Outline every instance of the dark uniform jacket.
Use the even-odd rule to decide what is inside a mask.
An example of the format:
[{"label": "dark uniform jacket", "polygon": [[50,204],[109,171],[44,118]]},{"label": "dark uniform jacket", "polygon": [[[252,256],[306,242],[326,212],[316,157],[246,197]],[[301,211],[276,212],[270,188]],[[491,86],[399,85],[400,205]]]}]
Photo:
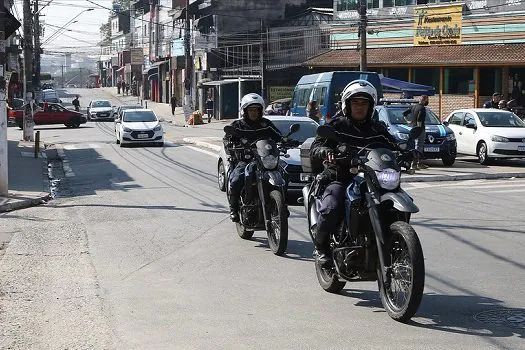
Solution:
[{"label": "dark uniform jacket", "polygon": [[[335,131],[353,136],[352,143],[346,143],[351,146],[364,147],[369,145],[373,148],[379,146],[378,142],[384,144],[380,147],[385,147],[385,144],[390,145],[392,149],[397,149],[397,142],[388,132],[384,124],[368,119],[362,122],[358,122],[352,121],[346,117],[342,117],[332,121],[329,125],[333,127]],[[345,182],[350,180],[353,176],[350,172],[350,164],[330,164],[328,168],[323,171],[322,163],[324,159],[321,151],[326,148],[330,149],[336,155],[338,143],[331,139],[327,139],[317,136],[311,147],[310,154],[311,161],[314,172],[322,172],[333,181],[340,181]],[[360,150],[355,149],[355,154]],[[360,155],[365,155],[363,151]]]}]

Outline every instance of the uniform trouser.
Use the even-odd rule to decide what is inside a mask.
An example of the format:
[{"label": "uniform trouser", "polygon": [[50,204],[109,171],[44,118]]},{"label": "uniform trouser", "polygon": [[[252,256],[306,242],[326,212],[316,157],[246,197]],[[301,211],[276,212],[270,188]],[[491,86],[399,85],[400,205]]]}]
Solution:
[{"label": "uniform trouser", "polygon": [[329,235],[337,229],[338,224],[344,216],[344,204],[346,185],[341,182],[335,181],[327,186],[322,196],[317,225],[314,243],[317,249],[328,250],[329,246]]},{"label": "uniform trouser", "polygon": [[229,176],[229,195],[230,207],[236,210],[239,206],[239,200],[241,193],[243,187],[245,182],[245,170],[247,163],[242,161],[237,163],[235,167],[231,172]]},{"label": "uniform trouser", "polygon": [[414,160],[415,163],[419,163],[419,161],[424,153],[424,146],[426,138],[426,132],[423,130],[419,136],[415,141],[415,148],[417,151],[416,156]]}]

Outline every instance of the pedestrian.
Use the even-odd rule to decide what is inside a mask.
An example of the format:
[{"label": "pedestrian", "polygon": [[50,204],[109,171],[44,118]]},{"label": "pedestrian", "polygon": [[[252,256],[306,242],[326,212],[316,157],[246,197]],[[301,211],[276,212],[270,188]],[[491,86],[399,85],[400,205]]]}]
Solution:
[{"label": "pedestrian", "polygon": [[126,97],[127,95],[128,97],[129,93],[130,86],[129,82],[125,82]]},{"label": "pedestrian", "polygon": [[170,100],[170,103],[172,112],[172,116],[176,115],[175,114],[176,106],[177,106],[177,102],[175,94],[173,94]]},{"label": "pedestrian", "polygon": [[499,93],[495,92],[494,94],[493,92],[492,99],[488,101],[487,101],[483,104],[483,108],[493,108],[497,109],[498,108],[498,104],[501,99],[501,95]]},{"label": "pedestrian", "polygon": [[[419,136],[415,141],[415,148],[416,150],[411,168],[415,170],[420,169],[425,169],[429,167],[424,164],[420,163],[422,157],[424,153],[424,146],[426,138],[425,126],[426,112],[426,107],[429,103],[429,99],[427,95],[421,95],[418,104],[414,105],[403,112],[403,115],[412,127],[422,127],[423,130]],[[408,121],[407,117],[410,113],[412,115],[412,119]]]},{"label": "pedestrian", "polygon": [[214,102],[210,95],[208,98],[206,102],[206,111],[208,119],[208,123],[210,123],[212,118],[213,116],[214,118]]},{"label": "pedestrian", "polygon": [[120,77],[117,81],[117,93],[120,94],[121,86],[121,82]]},{"label": "pedestrian", "polygon": [[80,108],[79,95],[76,95],[75,99],[73,99],[72,103],[75,109],[75,111],[79,112],[80,110]]},{"label": "pedestrian", "polygon": [[500,100],[498,103],[498,108],[501,110],[511,111],[510,110],[508,107],[507,102],[506,100]]},{"label": "pedestrian", "polygon": [[308,117],[319,123],[322,116],[321,112],[317,105],[317,101],[315,100],[311,100],[308,104],[306,111],[307,117]]}]

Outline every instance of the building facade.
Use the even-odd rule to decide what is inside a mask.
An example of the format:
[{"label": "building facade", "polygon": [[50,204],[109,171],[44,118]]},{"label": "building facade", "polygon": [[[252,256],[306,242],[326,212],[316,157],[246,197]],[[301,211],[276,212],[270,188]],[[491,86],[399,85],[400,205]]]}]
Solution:
[{"label": "building facade", "polygon": [[[367,29],[367,54],[368,70],[379,72],[389,77],[432,86],[440,93],[431,99],[431,107],[444,118],[451,110],[462,107],[479,107],[495,92],[501,92],[505,100],[516,99],[521,106],[525,104],[523,83],[525,74],[525,2],[510,0],[477,0],[461,2],[449,2],[373,0],[369,2]],[[335,0],[334,5],[334,21],[331,32],[332,51],[307,60],[305,64],[311,71],[359,69],[359,49],[357,1],[349,0]]]}]

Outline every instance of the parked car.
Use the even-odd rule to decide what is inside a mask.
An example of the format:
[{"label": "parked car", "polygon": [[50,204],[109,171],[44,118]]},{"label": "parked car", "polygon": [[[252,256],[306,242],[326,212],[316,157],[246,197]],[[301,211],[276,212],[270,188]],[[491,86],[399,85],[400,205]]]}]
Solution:
[{"label": "parked car", "polygon": [[[315,137],[318,124],[310,118],[303,117],[281,116],[266,116],[267,119],[271,120],[280,131],[284,135],[288,134],[291,125],[297,123],[300,125],[300,130],[289,137],[297,141],[298,146],[287,150],[288,158],[281,157],[280,161],[282,170],[283,168],[285,178],[288,184],[288,194],[295,195],[300,195],[302,188],[306,185],[306,180],[301,166],[300,151],[300,145],[310,138]],[[218,186],[221,191],[225,191],[226,187],[226,175],[229,167],[228,156],[224,147],[222,147],[219,153],[217,163],[217,172]]]},{"label": "parked car", "polygon": [[[445,166],[452,166],[455,162],[457,151],[456,136],[452,129],[443,124],[430,108],[426,107],[426,113],[425,126],[426,138],[424,148],[424,157],[428,159],[441,159]],[[382,100],[382,104],[376,106],[376,117],[386,125],[389,132],[392,135],[399,141],[407,141],[409,132],[411,128],[402,113],[419,101],[415,100]],[[410,114],[406,119],[411,120]]]},{"label": "parked car", "polygon": [[160,146],[164,145],[163,136],[163,129],[155,113],[149,109],[131,109],[122,111],[120,119],[116,120],[116,126],[115,130],[116,142],[122,147],[127,144],[150,143]]},{"label": "parked car", "polygon": [[315,100],[320,109],[322,116],[320,123],[321,125],[327,120],[334,116],[337,110],[337,102],[341,100],[341,94],[346,85],[352,81],[358,79],[367,80],[376,88],[379,98],[383,97],[382,87],[379,74],[372,72],[347,71],[335,71],[306,75],[301,77],[294,90],[293,96],[291,101],[289,114],[293,116],[306,116],[306,108],[309,101]]},{"label": "parked car", "polygon": [[108,100],[93,100],[88,104],[87,111],[87,116],[88,120],[113,120],[113,116],[114,108]]},{"label": "parked car", "polygon": [[525,157],[525,122],[513,113],[508,111],[493,109],[478,108],[480,109],[463,109],[453,111],[446,119],[447,125],[456,133],[458,153],[477,156],[480,163],[485,164],[489,163],[493,159]]},{"label": "parked car", "polygon": [[[67,127],[77,128],[82,124],[86,123],[87,121],[86,117],[81,113],[64,108],[62,105],[54,103],[40,103],[38,108],[34,114],[34,121],[35,125],[42,125],[63,124]],[[23,128],[23,111],[21,110],[16,111],[15,120],[16,125],[21,129]]]}]

